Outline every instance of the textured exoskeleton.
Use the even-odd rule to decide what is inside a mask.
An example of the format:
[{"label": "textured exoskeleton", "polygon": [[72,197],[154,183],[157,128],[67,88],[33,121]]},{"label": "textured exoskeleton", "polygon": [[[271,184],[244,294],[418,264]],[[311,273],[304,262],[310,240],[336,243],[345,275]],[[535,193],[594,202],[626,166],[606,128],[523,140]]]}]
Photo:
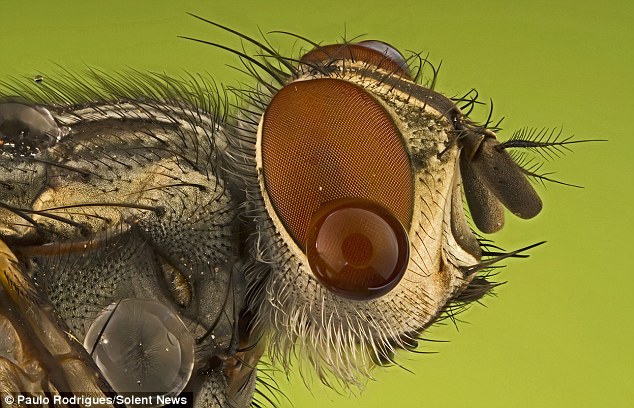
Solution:
[{"label": "textured exoskeleton", "polygon": [[[83,361],[81,342],[89,349],[85,339],[97,317],[111,305],[115,306],[108,325],[121,321],[118,332],[105,336],[106,331],[99,327],[96,332],[111,343],[139,340],[139,349],[129,351],[127,365],[119,370],[109,367],[111,382],[129,372],[131,384],[123,383],[117,390],[147,392],[176,395],[184,389],[209,406],[248,405],[250,392],[227,395],[227,388],[253,387],[255,375],[241,378],[242,384],[231,384],[229,361],[234,358],[240,342],[237,321],[244,306],[245,283],[238,251],[239,229],[237,215],[239,203],[220,174],[218,150],[225,143],[212,106],[197,106],[191,101],[170,98],[169,84],[153,79],[162,89],[135,99],[125,99],[123,90],[109,89],[110,93],[87,103],[79,94],[73,102],[44,107],[10,100],[0,105],[2,125],[2,197],[0,206],[2,238],[6,243],[7,287],[15,302],[32,302],[17,309],[24,313],[3,316],[7,331],[25,347],[75,349],[78,355],[67,362],[71,365]],[[72,382],[51,365],[60,364],[67,373],[65,352],[51,351],[54,360],[35,352],[24,353],[18,348],[0,361],[4,371],[13,375],[0,376],[4,387],[34,392],[89,392],[99,383],[82,374],[80,383]],[[154,371],[144,369],[142,359],[156,348],[154,337],[169,335],[174,347],[184,349],[174,359],[190,359],[185,373],[175,361],[157,361]],[[148,299],[167,307],[152,313],[144,310],[153,306],[135,303],[125,314],[117,313],[118,303],[125,299]],[[31,303],[55,312],[45,319],[30,318]],[[154,317],[166,325],[163,333],[141,327]],[[165,323],[172,313],[181,323],[185,334]],[[59,322],[57,337],[50,337],[48,326]],[[23,335],[22,325],[30,326],[36,337]],[[38,365],[38,372],[20,372],[22,367]],[[214,99],[200,99],[199,104],[214,103]],[[102,362],[109,357],[106,349],[100,357]],[[157,388],[173,386],[175,390]]]},{"label": "textured exoskeleton", "polygon": [[0,108],[0,336],[0,391],[50,396],[59,394],[121,396],[144,392],[158,399],[188,394],[196,407],[244,407],[252,403],[257,377],[256,366],[263,352],[288,371],[298,355],[323,382],[345,387],[362,384],[374,366],[393,363],[397,349],[414,349],[426,327],[485,295],[496,285],[488,280],[488,266],[524,251],[494,252],[468,223],[463,206],[463,193],[476,227],[482,233],[494,233],[504,226],[504,206],[520,218],[533,218],[543,206],[527,177],[546,178],[520,166],[509,148],[558,149],[571,142],[551,133],[520,132],[501,144],[492,126],[474,124],[464,112],[476,103],[470,96],[450,98],[421,83],[420,73],[427,62],[415,56],[407,59],[386,43],[369,41],[322,46],[313,43],[300,58],[287,58],[249,37],[213,23],[258,46],[257,57],[211,43],[240,55],[256,83],[253,88],[234,90],[238,110],[228,115],[227,95],[207,80],[131,72],[118,78],[91,71],[80,81],[70,74],[29,85],[6,85]]}]

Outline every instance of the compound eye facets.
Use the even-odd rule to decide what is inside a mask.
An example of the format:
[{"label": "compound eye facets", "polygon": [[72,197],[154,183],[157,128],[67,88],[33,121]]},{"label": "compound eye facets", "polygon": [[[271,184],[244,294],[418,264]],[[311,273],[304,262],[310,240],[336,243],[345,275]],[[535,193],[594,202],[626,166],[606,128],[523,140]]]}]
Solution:
[{"label": "compound eye facets", "polygon": [[370,40],[352,44],[336,44],[323,46],[310,51],[302,57],[300,61],[307,66],[316,65],[314,66],[328,65],[335,61],[341,60],[363,62],[369,65],[380,69],[394,75],[411,80],[411,73],[406,60],[398,50],[386,43],[374,40]]},{"label": "compound eye facets", "polygon": [[309,227],[306,246],[306,253],[313,274],[325,287],[343,297],[359,300],[368,300],[384,295],[397,285],[405,272],[409,258],[409,244],[407,233],[401,224],[387,209],[372,201],[355,198],[332,201],[323,205],[314,216]]},{"label": "compound eye facets", "polygon": [[92,356],[103,375],[117,393],[134,393],[145,392],[171,396],[178,395],[189,381],[194,365],[194,339],[180,318],[171,310],[159,302],[139,299],[125,299],[117,303],[111,304],[97,317],[87,332],[84,342],[84,346]]},{"label": "compound eye facets", "polygon": [[410,227],[413,208],[413,169],[403,137],[390,114],[370,93],[356,85],[339,79],[323,78],[293,82],[284,87],[274,96],[265,113],[261,127],[260,159],[262,168],[261,189],[271,204],[269,211],[308,258],[313,275],[328,289],[343,297],[358,299],[369,299],[383,295],[395,286],[407,265],[409,248],[405,230]]}]

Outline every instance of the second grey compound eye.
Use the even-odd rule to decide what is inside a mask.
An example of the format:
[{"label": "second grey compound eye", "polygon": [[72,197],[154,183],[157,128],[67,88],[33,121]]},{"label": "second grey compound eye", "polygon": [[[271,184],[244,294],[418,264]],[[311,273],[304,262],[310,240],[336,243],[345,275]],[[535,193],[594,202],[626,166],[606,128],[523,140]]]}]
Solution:
[{"label": "second grey compound eye", "polygon": [[186,386],[192,373],[194,362],[194,340],[179,317],[167,307],[157,301],[137,299],[125,299],[117,303],[109,305],[93,323],[88,331],[83,345],[92,356],[100,370],[117,393],[137,393],[142,392],[173,396],[178,395]]}]

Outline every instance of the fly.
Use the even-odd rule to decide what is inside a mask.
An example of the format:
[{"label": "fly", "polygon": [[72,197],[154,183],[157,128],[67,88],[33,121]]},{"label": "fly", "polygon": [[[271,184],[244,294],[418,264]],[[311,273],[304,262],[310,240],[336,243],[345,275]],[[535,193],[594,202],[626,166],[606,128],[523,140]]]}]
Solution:
[{"label": "fly", "polygon": [[[96,394],[110,397],[142,391],[163,398],[189,395],[195,407],[243,407],[271,402],[263,390],[275,388],[257,365],[263,353],[284,370],[290,370],[292,357],[300,354],[310,373],[336,389],[363,385],[375,366],[396,363],[399,350],[414,350],[429,326],[464,309],[496,287],[490,272],[503,258],[522,257],[539,242],[511,252],[502,251],[482,236],[503,229],[506,210],[521,218],[535,218],[544,205],[529,180],[553,181],[539,170],[538,158],[558,156],[577,142],[552,131],[519,130],[507,141],[498,141],[496,124],[473,122],[468,115],[478,102],[476,93],[450,99],[434,88],[437,71],[427,80],[422,73],[430,63],[417,54],[407,57],[387,43],[371,40],[322,45],[286,32],[307,45],[297,57],[278,54],[270,45],[213,22],[194,16],[257,47],[255,54],[201,39],[189,39],[237,54],[255,85],[223,92],[209,79],[198,77],[178,78],[132,71],[117,77],[93,70],[80,80],[74,76],[37,78],[24,84],[3,84],[6,96],[0,104],[0,209],[2,300],[0,318],[9,349],[0,366],[9,375],[0,385],[3,392]],[[470,227],[463,203],[464,196],[475,228]],[[35,363],[39,370],[28,375],[23,368]]]}]

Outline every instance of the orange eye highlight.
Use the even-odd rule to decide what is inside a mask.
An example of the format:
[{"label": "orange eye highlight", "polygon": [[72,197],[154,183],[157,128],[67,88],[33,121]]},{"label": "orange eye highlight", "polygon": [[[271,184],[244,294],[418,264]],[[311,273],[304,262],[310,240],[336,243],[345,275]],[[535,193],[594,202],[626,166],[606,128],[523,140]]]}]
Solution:
[{"label": "orange eye highlight", "polygon": [[343,80],[326,78],[294,82],[281,89],[273,98],[264,115],[261,133],[261,157],[264,188],[280,221],[298,246],[303,249],[306,242],[308,226],[317,210],[325,203],[339,199],[358,197],[378,203],[385,208],[404,226],[410,226],[413,208],[413,171],[403,138],[388,112],[364,89]]},{"label": "orange eye highlight", "polygon": [[399,221],[385,208],[375,202],[358,198],[350,198],[328,202],[319,209],[312,219],[309,227],[306,245],[306,253],[311,269],[315,276],[325,287],[343,297],[358,300],[366,300],[379,297],[387,293],[398,284],[406,269],[409,257],[409,245],[407,233]]}]

